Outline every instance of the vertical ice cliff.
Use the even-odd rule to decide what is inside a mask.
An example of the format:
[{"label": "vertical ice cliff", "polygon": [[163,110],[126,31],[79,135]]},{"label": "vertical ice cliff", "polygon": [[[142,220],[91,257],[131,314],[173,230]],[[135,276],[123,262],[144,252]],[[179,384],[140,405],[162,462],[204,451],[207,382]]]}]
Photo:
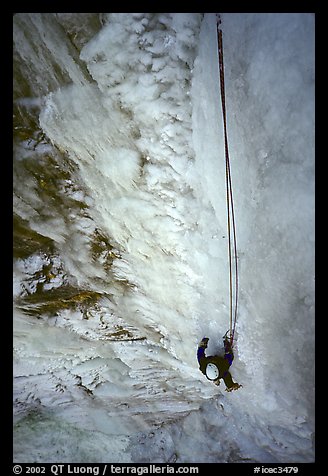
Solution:
[{"label": "vertical ice cliff", "polygon": [[[223,15],[228,118],[241,274],[241,291],[237,346],[233,374],[244,388],[230,395],[203,380],[195,356],[197,343],[205,333],[210,337],[209,352],[220,350],[222,336],[228,328],[228,277],[224,164],[215,21],[214,14],[187,13],[37,14],[16,14],[14,20],[14,217],[15,221],[14,288],[15,455],[17,460],[50,461],[181,461],[311,461],[313,454],[313,243],[313,18],[308,14]],[[194,427],[200,437],[209,433],[219,445],[205,447],[195,438]]]}]

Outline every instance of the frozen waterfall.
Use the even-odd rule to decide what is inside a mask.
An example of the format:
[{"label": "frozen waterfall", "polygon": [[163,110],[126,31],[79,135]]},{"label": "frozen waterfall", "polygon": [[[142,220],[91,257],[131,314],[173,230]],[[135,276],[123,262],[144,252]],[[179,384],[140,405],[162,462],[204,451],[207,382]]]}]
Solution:
[{"label": "frozen waterfall", "polygon": [[14,450],[15,462],[262,462],[313,462],[314,449],[314,15],[303,13],[222,14],[229,146],[235,204],[240,276],[240,294],[233,378],[244,387],[230,394],[208,382],[199,370],[196,356],[197,344],[204,335],[209,336],[209,353],[222,349],[222,337],[229,327],[229,295],[224,152],[215,13],[16,13],[14,17]]}]

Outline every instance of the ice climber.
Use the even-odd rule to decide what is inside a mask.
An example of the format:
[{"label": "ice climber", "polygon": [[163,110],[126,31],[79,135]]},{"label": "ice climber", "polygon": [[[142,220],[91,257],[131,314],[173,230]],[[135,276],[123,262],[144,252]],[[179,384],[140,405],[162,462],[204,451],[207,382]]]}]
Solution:
[{"label": "ice climber", "polygon": [[224,335],[224,344],[225,352],[224,356],[217,355],[211,356],[206,356],[205,353],[209,339],[204,336],[199,344],[197,352],[197,356],[201,372],[211,381],[216,385],[220,385],[220,378],[224,380],[226,387],[226,391],[231,392],[229,391],[236,390],[242,386],[233,381],[229,369],[232,364],[234,357],[231,343],[228,337]]}]

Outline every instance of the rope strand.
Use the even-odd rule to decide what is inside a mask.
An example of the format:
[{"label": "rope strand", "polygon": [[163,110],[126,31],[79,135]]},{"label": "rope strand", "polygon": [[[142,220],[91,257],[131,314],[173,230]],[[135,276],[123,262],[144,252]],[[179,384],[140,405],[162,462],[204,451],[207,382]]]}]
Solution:
[{"label": "rope strand", "polygon": [[[238,300],[238,267],[235,218],[231,176],[229,152],[228,146],[227,127],[226,113],[225,96],[224,70],[223,53],[223,48],[222,31],[219,26],[221,22],[220,15],[217,20],[218,45],[219,59],[220,85],[224,132],[225,155],[226,167],[226,189],[227,211],[228,240],[229,258],[229,295],[230,297],[229,306],[230,335],[231,347],[233,344],[237,318]],[[234,271],[235,275],[234,292],[233,291],[232,247],[233,248],[234,260],[235,264]],[[233,312],[233,294],[235,294],[234,308]]]}]

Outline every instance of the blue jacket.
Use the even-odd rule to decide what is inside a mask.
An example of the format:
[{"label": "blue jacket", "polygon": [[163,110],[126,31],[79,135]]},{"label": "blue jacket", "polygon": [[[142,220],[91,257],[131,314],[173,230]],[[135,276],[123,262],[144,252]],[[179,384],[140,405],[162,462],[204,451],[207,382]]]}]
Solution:
[{"label": "blue jacket", "polygon": [[[229,341],[225,341],[225,354],[223,358],[228,361],[229,366],[229,368],[232,364],[234,357],[233,352],[229,343],[227,342]],[[205,352],[205,348],[201,346],[199,346],[197,352],[197,358],[199,363],[202,358],[206,358]]]}]

